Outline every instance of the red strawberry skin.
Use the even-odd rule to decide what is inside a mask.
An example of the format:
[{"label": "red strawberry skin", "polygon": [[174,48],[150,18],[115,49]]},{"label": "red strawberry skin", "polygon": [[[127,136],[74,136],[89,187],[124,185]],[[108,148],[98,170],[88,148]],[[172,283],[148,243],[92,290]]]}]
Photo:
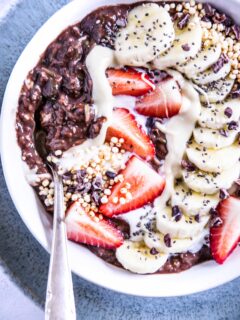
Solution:
[{"label": "red strawberry skin", "polygon": [[122,95],[139,96],[143,95],[152,90],[155,86],[151,82],[149,78],[146,74],[139,72],[133,69],[115,69],[111,68],[107,70],[107,76],[110,84],[112,88],[112,94],[115,95]]},{"label": "red strawberry skin", "polygon": [[113,249],[119,247],[123,242],[123,237],[120,231],[116,228],[113,225],[109,220],[104,219],[97,221],[87,213],[84,210],[76,200],[69,208],[67,211],[65,222],[66,222],[67,232],[67,236],[69,240],[76,242],[90,245],[109,249]]},{"label": "red strawberry skin", "polygon": [[[133,210],[139,208],[148,203],[152,202],[155,198],[161,194],[165,186],[165,179],[151,168],[147,163],[140,159],[135,156],[132,156],[127,163],[126,167],[121,173],[123,176],[123,181],[118,183],[113,187],[111,195],[108,199],[108,203],[100,206],[100,211],[106,216],[110,217]],[[130,184],[129,192],[131,193],[132,197],[131,199],[125,197],[125,202],[124,204],[118,201],[118,203],[114,203],[114,199],[124,197],[124,194],[121,193],[121,189],[126,187],[127,182]]]},{"label": "red strawberry skin", "polygon": [[177,82],[172,78],[167,78],[159,83],[154,91],[148,93],[142,97],[139,98],[136,102],[135,110],[140,114],[147,116],[165,118],[169,118],[179,113],[182,103],[182,96]]},{"label": "red strawberry skin", "polygon": [[153,158],[155,154],[155,149],[153,144],[147,134],[143,131],[141,127],[137,122],[133,114],[130,113],[128,109],[122,108],[116,108],[113,112],[112,123],[108,128],[106,137],[106,141],[110,141],[111,137],[124,138],[124,143],[122,146],[125,150],[133,152],[145,159],[149,160]]},{"label": "red strawberry skin", "polygon": [[236,247],[238,243],[240,235],[240,200],[232,196],[220,202],[217,208],[218,214],[222,221],[222,224],[219,226],[211,227],[210,232],[210,246],[212,255],[216,262],[222,264]]}]

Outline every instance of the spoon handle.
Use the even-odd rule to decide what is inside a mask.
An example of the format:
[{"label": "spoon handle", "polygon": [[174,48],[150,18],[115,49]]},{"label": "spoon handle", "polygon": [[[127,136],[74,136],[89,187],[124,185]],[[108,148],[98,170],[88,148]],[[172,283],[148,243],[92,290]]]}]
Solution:
[{"label": "spoon handle", "polygon": [[45,307],[45,320],[76,320],[76,315],[74,297],[71,272],[68,261],[67,248],[67,242],[65,220],[64,205],[63,198],[64,200],[62,178],[52,169],[55,187],[54,190],[54,206],[53,229],[53,235],[49,270],[48,277],[47,289]]}]

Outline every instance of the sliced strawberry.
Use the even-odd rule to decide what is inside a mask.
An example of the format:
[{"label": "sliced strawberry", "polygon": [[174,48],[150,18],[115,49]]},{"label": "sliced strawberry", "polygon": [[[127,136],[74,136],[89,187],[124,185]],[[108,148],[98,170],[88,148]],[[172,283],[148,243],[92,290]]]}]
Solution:
[{"label": "sliced strawberry", "polygon": [[169,118],[179,113],[181,107],[182,101],[182,96],[177,82],[172,78],[168,78],[160,82],[157,86],[155,90],[145,95],[137,100],[135,108],[138,113],[147,116],[165,118]]},{"label": "sliced strawberry", "polygon": [[112,88],[112,94],[115,95],[126,95],[137,96],[144,95],[155,87],[154,85],[146,74],[139,72],[133,69],[114,69],[112,68],[107,70],[107,76],[109,81]]},{"label": "sliced strawberry", "polygon": [[213,258],[219,263],[222,264],[230,254],[234,250],[238,243],[240,235],[240,200],[232,196],[220,202],[217,208],[218,214],[223,223],[219,226],[215,226],[211,227],[210,232],[210,246]]},{"label": "sliced strawberry", "polygon": [[84,210],[76,200],[69,208],[67,211],[66,219],[67,233],[68,239],[80,243],[82,243],[94,246],[106,248],[110,249],[119,247],[123,242],[123,237],[120,231],[116,228],[115,228],[111,222],[105,219],[100,220],[96,222],[96,217],[92,217],[87,213]]},{"label": "sliced strawberry", "polygon": [[[109,217],[130,211],[139,208],[148,203],[152,202],[155,198],[161,194],[165,186],[165,179],[144,162],[135,156],[132,156],[129,160],[125,169],[121,173],[123,176],[123,181],[118,183],[113,187],[112,192],[108,200],[108,203],[100,206],[100,211],[105,215]],[[123,190],[126,191],[126,188],[129,193],[124,193]]]},{"label": "sliced strawberry", "polygon": [[135,119],[134,115],[130,113],[128,109],[122,108],[116,108],[113,112],[112,122],[107,131],[106,140],[109,141],[111,140],[111,137],[124,138],[124,143],[122,146],[124,149],[135,153],[143,158],[147,159],[151,159],[155,154],[155,149],[153,144],[148,136],[142,129]]}]

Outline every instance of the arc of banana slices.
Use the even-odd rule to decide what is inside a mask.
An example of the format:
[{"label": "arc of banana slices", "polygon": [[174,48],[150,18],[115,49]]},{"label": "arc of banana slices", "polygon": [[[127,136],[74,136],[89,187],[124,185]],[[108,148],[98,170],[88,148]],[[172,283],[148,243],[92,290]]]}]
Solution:
[{"label": "arc of banana slices", "polygon": [[116,256],[118,260],[122,265],[126,269],[135,273],[144,274],[153,273],[159,270],[166,262],[169,256],[167,253],[151,253],[151,247],[147,247],[143,242],[134,242],[129,240],[125,240],[122,246],[116,249]]},{"label": "arc of banana slices", "polygon": [[[171,201],[172,206],[178,205],[183,214],[180,220],[176,222],[169,207],[158,213],[156,221],[156,232],[146,232],[144,236],[144,242],[135,242],[126,240],[122,246],[116,250],[117,259],[127,269],[134,272],[143,274],[155,272],[165,264],[170,254],[185,252],[196,246],[200,249],[204,234],[209,218],[209,210],[217,205],[219,201],[219,189],[229,189],[238,177],[240,169],[239,159],[240,155],[240,148],[235,143],[238,131],[227,129],[229,122],[234,121],[238,122],[240,115],[240,99],[226,99],[231,91],[235,81],[229,77],[231,67],[230,63],[225,63],[218,72],[214,72],[212,65],[216,63],[221,55],[221,44],[219,43],[206,47],[202,47],[202,30],[198,16],[191,18],[187,27],[181,30],[171,20],[169,13],[164,8],[152,3],[145,5],[140,5],[129,12],[127,26],[121,29],[117,35],[115,44],[116,58],[121,65],[143,66],[150,62],[157,68],[161,70],[172,67],[186,75],[200,91],[206,93],[200,95],[201,101],[209,105],[202,107],[198,123],[200,127],[196,127],[193,132],[193,142],[187,146],[186,153],[189,160],[198,168],[194,171],[188,171],[184,168],[182,173],[183,181],[175,186]],[[167,245],[164,240],[164,234],[169,234],[171,238],[171,246]],[[151,254],[151,248],[155,248],[159,253]],[[197,215],[201,216],[198,223],[193,217]],[[226,108],[230,108],[231,112],[226,113]]]},{"label": "arc of banana slices", "polygon": [[115,43],[116,57],[119,63],[123,65],[143,66],[148,62],[154,59],[158,55],[166,51],[172,45],[175,35],[172,20],[167,10],[153,3],[142,5],[136,7],[129,12],[127,25],[118,32]]}]

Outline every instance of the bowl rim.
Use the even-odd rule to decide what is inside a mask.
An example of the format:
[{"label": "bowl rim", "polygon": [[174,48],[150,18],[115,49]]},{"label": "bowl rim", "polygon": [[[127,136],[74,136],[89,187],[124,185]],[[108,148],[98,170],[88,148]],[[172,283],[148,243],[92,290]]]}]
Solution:
[{"label": "bowl rim", "polygon": [[[51,233],[51,219],[41,205],[32,188],[25,179],[20,150],[16,140],[15,123],[15,116],[20,90],[28,72],[34,67],[47,46],[67,27],[81,20],[87,13],[103,5],[128,3],[140,1],[122,0],[99,0],[96,5],[96,0],[90,0],[83,4],[81,0],[74,0],[63,7],[47,20],[35,34],[23,51],[12,70],[5,92],[2,105],[0,128],[0,145],[2,166],[4,175],[9,192],[17,210],[23,221],[31,233],[46,250],[50,253]],[[227,262],[223,266],[216,265],[212,260],[198,265],[186,271],[176,274],[137,275],[113,266],[106,263],[82,246],[69,242],[69,252],[70,262],[73,272],[85,279],[108,289],[127,294],[146,297],[165,297],[186,295],[210,289],[232,280],[240,276],[240,250],[234,252]],[[34,222],[28,214],[33,211]],[[79,262],[79,249],[83,259]],[[27,201],[23,201],[23,196],[27,197]]]}]

